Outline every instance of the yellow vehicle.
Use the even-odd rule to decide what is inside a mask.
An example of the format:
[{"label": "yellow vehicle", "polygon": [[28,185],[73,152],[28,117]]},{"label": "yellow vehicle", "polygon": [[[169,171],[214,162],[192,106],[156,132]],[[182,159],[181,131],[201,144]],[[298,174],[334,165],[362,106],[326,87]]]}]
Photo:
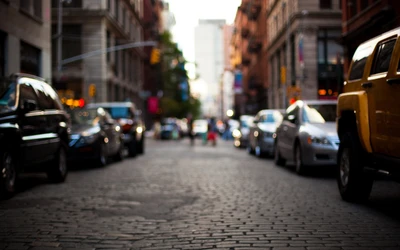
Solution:
[{"label": "yellow vehicle", "polygon": [[350,65],[348,76],[344,83],[344,92],[338,97],[337,114],[337,129],[340,140],[340,145],[338,153],[338,163],[337,180],[340,193],[343,199],[347,201],[358,202],[367,200],[371,191],[375,174],[380,173],[392,176],[397,180],[400,175],[400,55],[400,28],[396,28],[361,44],[355,52]]}]

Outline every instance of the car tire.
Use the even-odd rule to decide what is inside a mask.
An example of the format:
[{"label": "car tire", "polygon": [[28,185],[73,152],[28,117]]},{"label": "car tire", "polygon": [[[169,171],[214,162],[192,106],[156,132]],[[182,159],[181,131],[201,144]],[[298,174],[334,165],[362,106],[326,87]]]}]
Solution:
[{"label": "car tire", "polygon": [[133,135],[134,140],[133,138],[132,140],[129,144],[128,149],[128,153],[130,157],[136,157],[137,155],[137,143],[135,137],[135,135]]},{"label": "car tire", "polygon": [[57,155],[54,160],[50,162],[48,168],[47,173],[48,179],[52,182],[57,183],[64,182],[66,178],[68,173],[67,158],[67,151],[65,146],[60,146],[59,150],[57,151]]},{"label": "car tire", "polygon": [[100,167],[105,167],[103,166],[107,165],[107,161],[106,148],[105,150],[106,145],[102,143],[100,146],[97,160],[95,161],[97,161],[97,165]]},{"label": "car tire", "polygon": [[364,164],[363,159],[365,159],[365,154],[359,141],[358,135],[348,132],[340,136],[340,143],[338,155],[337,172],[337,181],[340,194],[343,200],[351,202],[363,202],[369,199],[373,184],[373,176],[366,173],[364,173]]},{"label": "car tire", "polygon": [[260,146],[258,145],[257,144],[254,150],[256,156],[260,158],[264,157],[263,156],[263,154]]},{"label": "car tire", "polygon": [[248,153],[248,154],[253,155],[255,152],[250,143],[249,143],[246,148],[246,149]]},{"label": "car tire", "polygon": [[17,176],[18,178],[17,165],[16,159],[15,156],[10,152],[6,151],[1,155],[0,170],[0,197],[6,199],[12,197],[15,192],[16,188]]},{"label": "car tire", "polygon": [[274,149],[274,159],[275,165],[280,166],[284,166],[286,162],[286,161],[281,155],[278,147],[277,142],[275,142]]},{"label": "car tire", "polygon": [[113,156],[114,161],[122,161],[124,158],[124,149],[125,151],[124,145],[122,140],[120,143],[120,146],[117,152],[114,156],[114,158]]},{"label": "car tire", "polygon": [[144,148],[145,140],[143,134],[142,136],[138,146],[138,150],[137,153],[140,154],[144,154]]},{"label": "car tire", "polygon": [[300,175],[304,175],[305,174],[307,170],[307,166],[304,165],[302,158],[302,152],[301,147],[299,142],[297,142],[295,148],[294,155],[295,167],[296,173]]}]

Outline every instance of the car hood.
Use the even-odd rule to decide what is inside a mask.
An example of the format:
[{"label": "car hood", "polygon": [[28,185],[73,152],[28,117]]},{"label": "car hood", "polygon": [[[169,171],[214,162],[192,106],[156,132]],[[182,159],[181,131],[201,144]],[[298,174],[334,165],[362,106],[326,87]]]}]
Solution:
[{"label": "car hood", "polygon": [[277,124],[273,123],[259,123],[258,126],[262,131],[269,132],[275,132],[277,127]]},{"label": "car hood", "polygon": [[77,124],[73,124],[71,128],[71,134],[82,134],[82,133],[87,131],[94,130],[96,127],[89,125]]},{"label": "car hood", "polygon": [[338,137],[336,129],[336,123],[334,122],[327,122],[325,123],[320,123],[322,124],[316,123],[307,123],[305,126],[305,130],[310,134],[316,136],[323,136],[334,137]]}]

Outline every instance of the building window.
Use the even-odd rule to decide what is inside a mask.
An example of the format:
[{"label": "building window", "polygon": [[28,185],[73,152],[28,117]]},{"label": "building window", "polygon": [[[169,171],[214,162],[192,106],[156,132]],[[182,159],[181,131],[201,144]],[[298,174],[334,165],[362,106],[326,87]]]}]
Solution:
[{"label": "building window", "polygon": [[20,46],[20,67],[21,73],[34,74],[32,75],[40,76],[41,74],[40,66],[41,64],[41,50],[27,43],[21,41]]},{"label": "building window", "polygon": [[28,0],[20,0],[20,8],[22,11],[40,19],[42,19],[42,1]]},{"label": "building window", "polygon": [[[71,1],[63,1],[63,8],[82,8],[82,0],[73,0]],[[52,3],[52,8],[58,8],[60,0],[52,0],[51,5]],[[40,2],[42,1],[38,1],[36,2]],[[35,2],[37,1],[35,0],[34,0]]]},{"label": "building window", "polygon": [[111,9],[111,0],[107,0],[107,10],[110,11]]},{"label": "building window", "polygon": [[341,45],[337,41],[340,36],[340,30],[320,30],[318,33],[318,89],[318,95],[320,99],[332,99],[337,97],[340,91],[341,85],[343,81],[343,61],[344,63],[343,54],[343,49]]},{"label": "building window", "polygon": [[[111,46],[111,35],[109,31],[107,31],[106,34],[106,49],[109,49]],[[111,57],[110,54],[112,52],[107,52],[106,54],[107,62],[110,62]]]},{"label": "building window", "polygon": [[332,1],[330,0],[320,0],[320,9],[331,9],[332,7]]},{"label": "building window", "polygon": [[349,18],[351,18],[355,16],[357,12],[357,5],[356,0],[349,0],[347,4],[348,10],[348,14]]},{"label": "building window", "polygon": [[6,48],[6,34],[0,31],[0,77],[3,76],[5,76],[5,70],[6,60],[5,56]]},{"label": "building window", "polygon": [[360,2],[361,6],[360,7],[361,11],[367,8],[369,4],[369,0],[361,0]]},{"label": "building window", "polygon": [[119,19],[119,0],[116,0],[115,3],[115,10],[114,8],[115,14],[115,18],[117,21],[118,23]]}]

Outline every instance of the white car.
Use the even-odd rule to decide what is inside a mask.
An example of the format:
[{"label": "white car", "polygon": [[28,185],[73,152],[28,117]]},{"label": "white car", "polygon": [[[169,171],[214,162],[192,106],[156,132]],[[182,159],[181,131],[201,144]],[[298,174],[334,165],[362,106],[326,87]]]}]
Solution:
[{"label": "white car", "polygon": [[193,134],[196,136],[200,136],[207,132],[208,128],[208,121],[204,119],[198,119],[193,121]]}]

